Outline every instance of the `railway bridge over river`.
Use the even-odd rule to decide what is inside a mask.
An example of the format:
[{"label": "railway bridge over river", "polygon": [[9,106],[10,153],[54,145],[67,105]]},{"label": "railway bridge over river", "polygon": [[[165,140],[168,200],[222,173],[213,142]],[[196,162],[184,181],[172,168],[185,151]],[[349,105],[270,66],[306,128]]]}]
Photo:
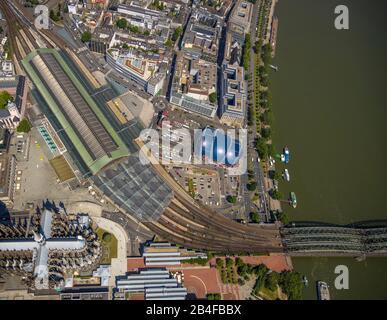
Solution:
[{"label": "railway bridge over river", "polygon": [[367,221],[354,223],[347,225],[338,225],[326,223],[314,222],[293,222],[282,228],[281,231],[284,251],[291,256],[346,256],[362,258],[368,256],[387,256],[387,220],[376,220],[374,221]]}]

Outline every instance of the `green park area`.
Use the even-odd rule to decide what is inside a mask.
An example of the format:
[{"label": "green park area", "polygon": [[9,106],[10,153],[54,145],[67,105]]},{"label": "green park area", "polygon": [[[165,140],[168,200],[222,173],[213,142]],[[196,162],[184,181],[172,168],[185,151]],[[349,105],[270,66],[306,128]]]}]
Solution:
[{"label": "green park area", "polygon": [[118,248],[117,239],[112,234],[103,229],[99,228],[97,228],[96,232],[99,239],[100,239],[102,247],[102,257],[101,264],[109,264],[111,263],[111,259],[116,258],[117,258],[117,246]]},{"label": "green park area", "polygon": [[216,267],[219,272],[221,279],[224,284],[238,284],[242,287],[251,280],[253,280],[252,288],[250,288],[252,296],[259,297],[265,300],[297,300],[302,299],[302,290],[303,286],[301,276],[298,272],[290,271],[276,272],[267,268],[264,264],[254,265],[246,263],[239,257],[233,258],[229,257],[225,259],[218,257],[216,260]]}]

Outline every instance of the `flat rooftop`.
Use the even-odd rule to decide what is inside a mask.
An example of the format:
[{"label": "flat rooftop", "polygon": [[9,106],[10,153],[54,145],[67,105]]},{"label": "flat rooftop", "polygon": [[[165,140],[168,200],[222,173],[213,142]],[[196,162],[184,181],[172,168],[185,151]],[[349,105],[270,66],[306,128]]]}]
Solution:
[{"label": "flat rooftop", "polygon": [[62,182],[75,178],[75,175],[69,164],[68,164],[63,155],[60,155],[50,160],[50,164],[51,164],[59,179]]},{"label": "flat rooftop", "polygon": [[95,174],[112,161],[130,154],[123,142],[107,119],[100,110],[86,89],[76,76],[75,71],[61,56],[55,49],[40,49],[29,54],[22,62],[27,72],[35,86],[66,133],[82,158],[92,173]]}]

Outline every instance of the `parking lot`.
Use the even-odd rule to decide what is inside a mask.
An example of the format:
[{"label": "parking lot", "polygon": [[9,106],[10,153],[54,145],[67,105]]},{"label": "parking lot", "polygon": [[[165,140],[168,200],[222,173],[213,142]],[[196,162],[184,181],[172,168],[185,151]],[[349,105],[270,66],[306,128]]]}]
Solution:
[{"label": "parking lot", "polygon": [[[238,177],[224,177],[224,172],[222,175],[223,179],[219,173],[225,171],[220,168],[212,168],[192,166],[186,167],[173,167],[168,169],[173,178],[190,194],[194,196],[198,200],[204,204],[215,208],[222,207],[227,204],[225,199],[227,195],[232,195],[239,196],[239,186]],[[232,180],[232,182],[228,181]],[[229,184],[231,185],[224,185]]]}]

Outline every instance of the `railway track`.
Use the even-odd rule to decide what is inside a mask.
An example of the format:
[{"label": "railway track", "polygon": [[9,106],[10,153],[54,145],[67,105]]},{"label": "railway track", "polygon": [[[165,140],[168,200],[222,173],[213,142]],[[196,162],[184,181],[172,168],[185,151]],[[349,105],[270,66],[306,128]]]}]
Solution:
[{"label": "railway track", "polygon": [[23,54],[24,53],[20,52],[19,46],[16,39],[18,39],[17,32],[18,34],[18,27],[20,27],[17,21],[13,21],[13,14],[11,10],[8,6],[6,2],[2,1],[0,1],[0,9],[2,12],[7,22],[8,28],[8,36],[12,50],[12,52],[14,55],[15,60],[20,61],[23,59]]},{"label": "railway track", "polygon": [[[255,233],[256,229],[252,230],[255,232],[248,233],[244,232],[242,233],[235,229],[235,226],[228,227],[227,229],[222,227],[224,226],[209,220],[206,226],[203,221],[203,226],[199,227],[194,224],[187,223],[186,222],[187,217],[186,212],[181,211],[177,212],[172,212],[171,208],[167,208],[161,219],[160,223],[167,218],[177,224],[183,225],[186,223],[186,231],[188,234],[188,232],[200,235],[206,235],[208,239],[227,241],[234,238],[243,239],[245,243],[250,243],[251,245],[255,245],[260,237],[262,242],[267,241],[267,237],[262,237],[259,233]],[[182,220],[182,216],[184,217]]]},{"label": "railway track", "polygon": [[9,39],[14,55],[15,62],[19,63],[29,53],[42,46],[49,48],[53,48],[54,46],[51,42],[42,35],[41,31],[36,30],[33,24],[25,17],[20,13],[15,5],[8,1],[0,1],[0,8],[7,22]]},{"label": "railway track", "polygon": [[[141,222],[151,230],[166,240],[178,243],[191,248],[202,249],[226,252],[256,252],[260,253],[283,252],[282,242],[278,228],[273,225],[263,225],[255,226],[243,225],[229,219],[214,211],[195,202],[187,193],[150,154],[150,161],[158,175],[169,185],[174,192],[174,198],[161,216],[157,221]],[[140,140],[136,140],[140,148],[144,148],[143,144]]]},{"label": "railway track", "polygon": [[[282,252],[281,242],[278,232],[274,227],[270,229],[266,228],[241,225],[205,208],[199,208],[185,202],[184,198],[176,197],[157,222],[148,222],[144,223],[147,227],[160,236],[170,241],[179,243],[189,247],[208,250],[232,252],[242,252],[240,251],[265,253],[276,252]],[[179,205],[176,204],[179,200]]]}]

